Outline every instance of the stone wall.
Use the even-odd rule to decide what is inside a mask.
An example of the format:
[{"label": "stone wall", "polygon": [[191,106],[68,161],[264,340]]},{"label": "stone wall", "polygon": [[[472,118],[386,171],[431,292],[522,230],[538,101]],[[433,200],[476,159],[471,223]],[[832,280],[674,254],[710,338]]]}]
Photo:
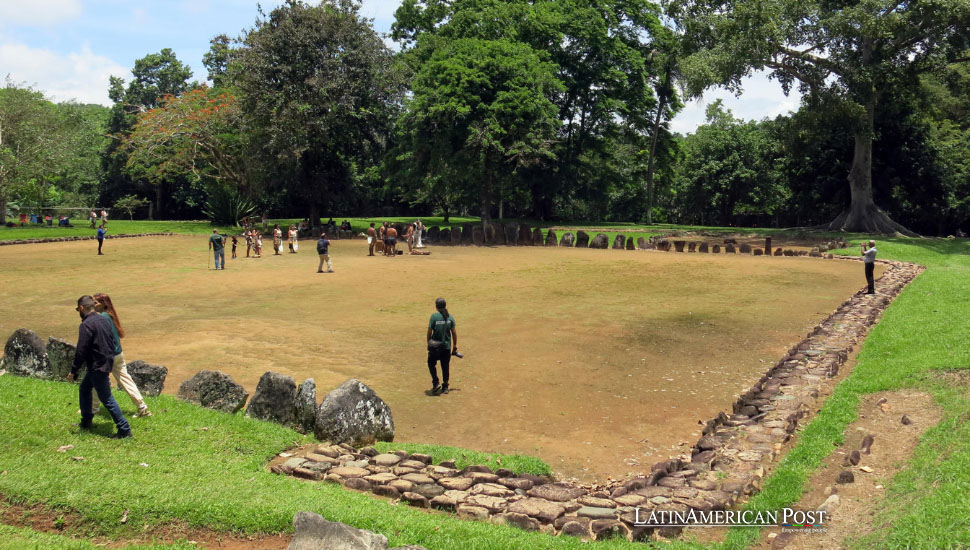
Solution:
[{"label": "stone wall", "polygon": [[[0,241],[0,246],[23,244],[33,244],[55,242],[82,241],[87,240],[95,240],[97,236],[66,236],[62,237],[51,237],[31,239],[15,240],[8,240]],[[130,234],[108,235],[105,236],[106,239],[113,239],[157,236],[176,236],[176,233],[143,233],[141,234]]]}]

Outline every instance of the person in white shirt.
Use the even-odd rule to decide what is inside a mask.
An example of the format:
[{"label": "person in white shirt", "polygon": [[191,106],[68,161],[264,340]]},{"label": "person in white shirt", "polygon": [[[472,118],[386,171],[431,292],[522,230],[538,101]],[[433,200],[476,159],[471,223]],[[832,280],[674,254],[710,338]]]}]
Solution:
[{"label": "person in white shirt", "polygon": [[874,263],[877,251],[874,240],[869,240],[868,245],[864,242],[861,246],[863,259],[865,268],[865,274],[868,286],[867,294],[875,294],[874,289]]}]

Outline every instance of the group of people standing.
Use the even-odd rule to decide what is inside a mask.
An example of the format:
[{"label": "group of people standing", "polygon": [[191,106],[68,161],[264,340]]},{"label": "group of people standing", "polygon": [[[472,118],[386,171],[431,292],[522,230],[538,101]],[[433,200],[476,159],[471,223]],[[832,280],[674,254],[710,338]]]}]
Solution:
[{"label": "group of people standing", "polygon": [[[392,257],[398,255],[397,246],[399,237],[398,230],[386,220],[379,226],[375,227],[376,223],[371,223],[367,230],[367,234],[369,249],[368,256],[375,256],[375,249],[383,255]],[[414,255],[427,255],[431,253],[419,250],[424,247],[421,241],[424,227],[420,219],[413,223],[407,224],[403,238],[408,246],[408,253]]]}]

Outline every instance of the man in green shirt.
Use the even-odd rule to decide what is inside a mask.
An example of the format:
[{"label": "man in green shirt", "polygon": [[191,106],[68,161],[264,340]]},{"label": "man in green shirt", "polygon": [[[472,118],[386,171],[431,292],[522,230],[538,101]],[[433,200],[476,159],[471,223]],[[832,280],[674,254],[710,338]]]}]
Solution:
[{"label": "man in green shirt", "polygon": [[217,229],[214,229],[212,234],[209,239],[209,249],[213,250],[215,259],[215,269],[219,270],[221,264],[221,269],[225,269],[224,239],[219,233]]},{"label": "man in green shirt", "polygon": [[[427,332],[428,346],[428,366],[433,385],[432,394],[447,393],[449,390],[449,371],[451,354],[458,354],[456,324],[454,317],[450,315],[446,307],[446,302],[444,298],[437,298],[435,304],[437,312],[431,315]],[[442,380],[443,384],[439,384],[436,366],[437,361],[441,361]]]}]

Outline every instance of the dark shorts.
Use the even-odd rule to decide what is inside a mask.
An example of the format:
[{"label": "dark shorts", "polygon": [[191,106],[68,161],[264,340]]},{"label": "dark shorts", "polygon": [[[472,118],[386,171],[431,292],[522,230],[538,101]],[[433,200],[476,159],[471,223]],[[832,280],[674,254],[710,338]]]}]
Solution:
[{"label": "dark shorts", "polygon": [[389,245],[390,246],[394,246],[396,243],[396,238],[394,237],[389,237],[385,240],[385,244]]}]

